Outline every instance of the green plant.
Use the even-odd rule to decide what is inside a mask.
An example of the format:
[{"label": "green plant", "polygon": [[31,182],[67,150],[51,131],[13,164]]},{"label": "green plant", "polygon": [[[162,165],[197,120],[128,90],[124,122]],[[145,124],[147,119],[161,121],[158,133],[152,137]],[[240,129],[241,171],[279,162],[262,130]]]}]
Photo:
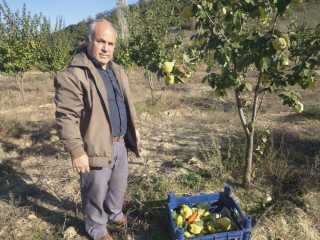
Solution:
[{"label": "green plant", "polygon": [[2,16],[0,24],[0,71],[8,75],[13,76],[19,87],[24,104],[26,100],[25,95],[25,83],[23,74],[33,67],[37,67],[40,71],[49,72],[53,74],[60,70],[66,65],[70,58],[69,51],[71,48],[69,41],[69,36],[61,29],[64,27],[62,18],[57,20],[54,32],[52,32],[50,22],[41,14],[36,14],[33,16],[27,11],[26,4],[23,4],[21,15],[18,9],[14,14],[11,10],[8,4],[5,0],[2,0],[3,4],[0,3],[0,15]]},{"label": "green plant", "polygon": [[191,189],[195,189],[199,188],[201,184],[203,181],[202,177],[196,173],[192,172],[185,174],[180,176],[178,181],[183,185]]},{"label": "green plant", "polygon": [[[293,111],[303,112],[303,103],[300,95],[293,86],[297,86],[303,89],[311,88],[315,91],[316,83],[316,70],[319,65],[320,32],[318,27],[314,28],[308,27],[306,23],[301,24],[293,20],[288,27],[288,33],[277,28],[277,22],[287,11],[290,5],[290,1],[258,1],[254,0],[246,1],[206,1],[194,0],[192,6],[192,12],[197,32],[191,39],[196,40],[202,38],[206,39],[203,43],[193,46],[189,61],[204,59],[208,65],[208,74],[204,77],[203,82],[207,82],[214,90],[218,96],[226,96],[229,89],[234,95],[238,113],[246,140],[246,152],[242,184],[246,187],[250,187],[252,172],[255,131],[258,121],[259,112],[266,94],[275,93],[283,100],[283,104],[292,107]],[[248,110],[244,105],[249,94],[253,102]],[[249,73],[255,73],[255,79],[248,79]],[[220,68],[215,71],[215,66]]]}]

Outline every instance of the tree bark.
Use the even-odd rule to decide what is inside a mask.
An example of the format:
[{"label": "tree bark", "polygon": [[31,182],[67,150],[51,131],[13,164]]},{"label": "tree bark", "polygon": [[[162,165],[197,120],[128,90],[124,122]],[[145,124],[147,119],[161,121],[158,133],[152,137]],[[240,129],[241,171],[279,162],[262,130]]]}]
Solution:
[{"label": "tree bark", "polygon": [[243,110],[243,106],[241,100],[240,93],[241,92],[237,91],[235,93],[238,112],[240,119],[246,138],[246,152],[244,168],[243,182],[242,183],[244,188],[250,188],[251,180],[252,164],[253,150],[254,130],[254,126],[253,122],[247,123],[246,117]]},{"label": "tree bark", "polygon": [[24,88],[24,80],[22,76],[16,76],[15,79],[17,83],[21,93],[23,102],[24,103],[26,102]]},{"label": "tree bark", "polygon": [[154,94],[154,87],[153,83],[152,74],[149,70],[146,70],[145,75],[145,77],[148,81],[148,85],[151,92],[152,98],[152,100],[154,96],[153,92]]},{"label": "tree bark", "polygon": [[252,163],[253,155],[253,148],[254,134],[254,130],[251,131],[250,134],[246,135],[246,152],[245,163],[243,180],[242,185],[243,183],[244,188],[249,189],[251,184]]}]

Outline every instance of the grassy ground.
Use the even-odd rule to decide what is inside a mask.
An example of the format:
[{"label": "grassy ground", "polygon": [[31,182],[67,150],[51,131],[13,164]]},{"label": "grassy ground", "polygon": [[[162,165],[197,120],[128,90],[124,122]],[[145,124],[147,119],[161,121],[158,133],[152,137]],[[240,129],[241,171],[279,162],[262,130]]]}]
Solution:
[{"label": "grassy ground", "polygon": [[[168,192],[172,191],[178,196],[222,191],[226,183],[232,185],[232,194],[244,212],[251,215],[253,219],[253,230],[251,239],[305,239],[312,240],[319,239],[320,231],[319,193],[320,189],[320,125],[319,88],[314,92],[306,91],[302,93],[306,106],[303,114],[296,114],[286,107],[282,106],[280,100],[273,96],[267,96],[259,120],[258,133],[262,133],[265,128],[271,130],[263,157],[255,157],[252,189],[246,190],[240,186],[242,174],[244,154],[244,140],[232,94],[224,99],[216,98],[208,86],[200,83],[203,74],[201,70],[193,75],[188,84],[165,89],[162,82],[154,81],[154,89],[152,95],[140,70],[129,73],[131,86],[139,115],[142,141],[140,146],[141,158],[130,157],[130,170],[129,185],[125,203],[125,210],[130,220],[124,228],[110,225],[109,229],[115,239],[158,240],[169,240],[170,236],[166,216],[166,201]],[[31,72],[26,77],[26,103],[22,104],[22,98],[15,82],[5,77],[0,77],[0,234],[0,239],[88,239],[83,229],[79,188],[79,176],[72,171],[69,157],[58,140],[55,128],[52,80],[47,75]],[[273,198],[271,202],[263,204],[264,199],[269,195]]]}]

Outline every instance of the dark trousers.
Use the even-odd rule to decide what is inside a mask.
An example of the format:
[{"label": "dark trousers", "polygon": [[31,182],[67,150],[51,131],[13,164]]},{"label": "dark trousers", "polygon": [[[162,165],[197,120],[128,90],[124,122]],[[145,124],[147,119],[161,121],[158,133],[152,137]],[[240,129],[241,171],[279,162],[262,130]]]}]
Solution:
[{"label": "dark trousers", "polygon": [[122,219],[123,215],[122,209],[127,186],[128,170],[128,159],[127,150],[123,141],[114,143],[114,155],[112,163],[110,167],[96,168],[91,168],[89,173],[85,173],[80,175],[81,185],[81,192],[83,208],[85,216],[84,220],[85,224],[85,228],[87,232],[94,240],[102,237],[108,233],[106,225],[109,221],[116,222]]}]

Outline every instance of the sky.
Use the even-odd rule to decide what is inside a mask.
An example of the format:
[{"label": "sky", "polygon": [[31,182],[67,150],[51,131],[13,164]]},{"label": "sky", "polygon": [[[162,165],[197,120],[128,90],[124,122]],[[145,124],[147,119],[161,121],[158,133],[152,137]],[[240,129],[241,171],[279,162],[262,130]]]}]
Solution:
[{"label": "sky", "polygon": [[[28,12],[30,12],[32,16],[41,12],[45,16],[50,19],[51,24],[55,24],[57,17],[62,17],[65,22],[65,26],[78,23],[79,22],[86,19],[90,16],[95,18],[96,14],[101,12],[108,11],[112,9],[116,8],[117,0],[50,0],[52,1],[44,0],[6,0],[11,11],[14,12],[19,9],[20,13],[24,3],[26,4],[26,8]],[[127,0],[127,5],[137,3],[139,0]],[[0,4],[2,1],[0,0]]]}]

